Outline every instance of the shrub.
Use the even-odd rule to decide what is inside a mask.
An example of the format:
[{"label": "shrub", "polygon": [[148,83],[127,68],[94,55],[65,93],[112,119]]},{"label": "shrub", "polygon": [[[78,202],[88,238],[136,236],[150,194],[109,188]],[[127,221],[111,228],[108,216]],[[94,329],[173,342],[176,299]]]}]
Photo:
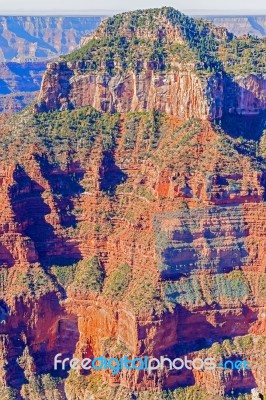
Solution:
[{"label": "shrub", "polygon": [[77,266],[78,265],[74,264],[73,265],[61,267],[62,266],[55,266],[51,267],[51,272],[56,278],[59,284],[65,289],[72,283],[74,279]]},{"label": "shrub", "polygon": [[136,280],[128,292],[126,298],[129,303],[133,309],[137,314],[148,313],[158,315],[162,315],[167,309],[163,299],[161,297],[159,288],[155,287],[148,273],[147,273],[137,279]]},{"label": "shrub", "polygon": [[83,260],[78,263],[74,280],[73,285],[76,288],[95,291],[96,292],[100,292],[102,288],[104,280],[104,275],[105,277],[104,271],[98,258],[95,256],[88,260]]},{"label": "shrub", "polygon": [[115,271],[111,272],[109,276],[106,279],[104,288],[103,293],[109,297],[119,300],[123,297],[123,295],[128,287],[129,284],[132,277],[131,273],[131,269],[129,265],[127,264],[120,264]]},{"label": "shrub", "polygon": [[42,382],[45,389],[46,390],[53,390],[57,389],[60,384],[62,383],[62,379],[57,377],[53,377],[50,373],[42,375]]}]

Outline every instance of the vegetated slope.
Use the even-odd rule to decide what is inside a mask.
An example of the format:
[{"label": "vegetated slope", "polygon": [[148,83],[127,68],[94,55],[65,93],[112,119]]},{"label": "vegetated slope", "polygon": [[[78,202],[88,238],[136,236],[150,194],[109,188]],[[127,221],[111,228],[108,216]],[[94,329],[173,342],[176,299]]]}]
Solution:
[{"label": "vegetated slope", "polygon": [[251,114],[256,122],[256,132],[261,129],[265,102],[265,40],[249,37],[236,39],[223,28],[214,28],[209,21],[192,19],[173,9],[164,8],[150,11],[127,13],[113,17],[103,22],[91,39],[85,46],[65,57],[59,62],[49,64],[45,74],[36,110],[42,111],[71,109],[86,106],[92,106],[100,111],[116,112],[143,111],[155,110],[172,114],[178,118],[188,118],[193,116],[207,120],[222,120],[223,126],[230,131],[230,115],[240,116],[241,135],[248,135],[248,128],[244,133],[242,129],[249,126],[248,118]]},{"label": "vegetated slope", "polygon": [[[137,61],[155,61],[157,69],[168,69],[171,61],[186,63],[188,60],[195,61],[197,70],[207,70],[207,72],[217,72],[227,68],[220,61],[220,46],[227,44],[229,50],[235,49],[236,57],[240,60],[242,56],[239,51],[245,44],[242,39],[238,40],[223,27],[215,27],[206,20],[192,18],[170,8],[148,10],[131,13],[120,14],[104,21],[94,34],[91,41],[80,49],[63,58],[68,61],[90,60],[89,69],[104,67],[110,70],[118,68],[127,69],[137,69]],[[265,39],[257,40],[251,37],[252,43],[247,41],[246,48],[256,50],[265,49]],[[258,61],[262,63],[261,68],[265,67],[265,55],[258,60],[252,57],[248,60],[253,72],[261,72],[253,62]],[[98,50],[103,47],[102,53]],[[231,51],[224,51],[226,54]]]},{"label": "vegetated slope", "polygon": [[[260,392],[265,392],[265,194],[265,134],[263,130],[264,101],[250,109],[252,95],[243,91],[241,99],[246,108],[240,112],[236,103],[224,122],[228,98],[217,98],[217,88],[211,93],[203,88],[204,81],[219,73],[220,82],[237,91],[234,75],[223,76],[225,67],[219,57],[220,46],[233,41],[224,30],[217,30],[208,23],[194,21],[172,9],[162,9],[122,14],[103,23],[90,43],[81,52],[81,64],[75,62],[78,53],[70,56],[74,64],[56,63],[49,66],[44,79],[39,104],[2,123],[0,172],[2,213],[0,217],[1,239],[0,307],[2,363],[8,362],[2,373],[3,393],[27,399],[55,398],[82,399],[93,395],[95,399],[168,398],[218,399],[227,394],[247,392],[258,385]],[[54,376],[53,357],[58,352],[65,356],[136,356],[202,357],[214,356],[217,362],[235,357],[250,360],[252,370],[235,373],[231,370],[200,371],[192,370],[149,375],[140,371],[127,371],[113,377],[111,373],[83,375],[72,372],[66,376]],[[139,80],[138,98],[142,101],[149,86],[147,102],[134,109],[131,100],[137,94],[130,89],[112,97],[114,108],[103,111],[100,102],[91,107],[90,101],[79,102],[79,95],[89,96],[95,89],[94,75],[104,102],[112,79],[127,77],[131,70],[136,78],[149,71],[151,78]],[[184,92],[188,98],[182,104],[184,114],[177,114],[175,109],[161,107],[148,104],[156,89],[166,96],[167,77],[175,74],[189,77],[183,89],[176,78],[176,93]],[[115,42],[120,35],[137,41],[133,54],[143,54],[141,70],[137,71],[129,50],[120,55],[121,47],[111,44],[113,33]],[[221,112],[211,122],[209,113],[195,108],[193,84],[195,78],[206,108],[212,101]],[[145,63],[156,46],[166,48],[170,42],[176,45],[176,53],[165,52],[165,59],[151,62],[150,69]],[[106,64],[108,47],[98,50],[100,40],[107,40],[114,64]],[[241,77],[251,83],[264,81],[259,75]],[[179,46],[192,57],[183,61],[178,51]],[[174,71],[174,61],[160,69],[171,57],[178,62],[178,71]],[[168,394],[160,391],[188,386]],[[74,95],[73,82],[82,82]],[[254,125],[256,135],[246,131]],[[95,61],[98,65],[92,71],[90,63]],[[139,39],[149,37],[140,46]],[[203,43],[210,45],[205,53]]]}]

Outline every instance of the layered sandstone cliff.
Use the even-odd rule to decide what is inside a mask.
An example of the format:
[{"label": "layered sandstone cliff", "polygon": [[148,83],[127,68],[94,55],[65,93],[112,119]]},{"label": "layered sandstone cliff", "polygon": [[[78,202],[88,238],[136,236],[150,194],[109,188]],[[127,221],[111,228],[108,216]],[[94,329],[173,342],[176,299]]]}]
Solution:
[{"label": "layered sandstone cliff", "polygon": [[[156,23],[157,14],[152,27],[140,25],[132,28],[130,18],[125,13],[123,25],[119,25],[114,35],[116,42],[110,43],[109,47],[113,48],[113,55],[105,55],[106,51],[103,47],[102,54],[98,54],[94,49],[95,44],[103,45],[109,38],[108,23],[103,23],[84,47],[83,51],[74,53],[69,62],[65,61],[50,63],[44,76],[36,110],[42,111],[71,109],[86,106],[94,106],[98,111],[113,112],[147,111],[154,110],[168,113],[180,119],[194,117],[211,121],[221,119],[224,115],[237,113],[246,116],[260,114],[266,107],[265,74],[260,73],[237,74],[237,64],[241,63],[240,58],[230,59],[229,55],[222,55],[226,48],[230,49],[230,41],[235,40],[226,30],[212,27],[206,23],[205,28],[213,38],[213,45],[217,52],[217,59],[221,57],[222,63],[213,62],[213,51],[208,50],[209,44],[202,44],[203,48],[195,46],[193,35],[200,34],[195,26],[190,34],[185,29],[181,18],[174,19],[166,13],[162,13],[161,17],[164,27]],[[123,47],[124,61],[115,55],[115,51],[120,52],[119,46]],[[140,54],[146,50],[147,55]],[[261,64],[265,65],[264,57]],[[136,58],[135,64],[131,62]]]},{"label": "layered sandstone cliff", "polygon": [[155,110],[168,113],[182,119],[193,116],[204,119],[213,119],[221,116],[221,108],[219,104],[214,102],[209,107],[207,99],[204,95],[206,90],[213,98],[212,92],[214,87],[218,97],[222,95],[222,89],[219,85],[219,78],[214,78],[205,85],[208,86],[205,90],[198,76],[188,67],[175,73],[156,74],[148,63],[144,65],[144,71],[138,74],[131,72],[125,75],[121,74],[113,77],[106,74],[99,74],[93,73],[81,75],[79,71],[82,65],[74,63],[69,64],[63,63],[50,63],[42,83],[41,90],[38,100],[40,104],[40,110],[64,110],[78,107],[91,106],[100,111],[111,112],[139,112]]},{"label": "layered sandstone cliff", "polygon": [[[120,92],[117,74],[82,72],[84,64],[53,63],[47,69],[38,105],[1,124],[0,197],[4,210],[0,216],[0,283],[1,393],[5,396],[15,393],[18,399],[102,399],[163,398],[162,390],[178,388],[174,395],[187,398],[220,400],[225,395],[248,393],[256,386],[261,393],[266,392],[265,337],[265,252],[266,240],[265,217],[265,160],[256,141],[231,136],[219,126],[208,122],[212,111],[221,117],[225,106],[223,73],[217,72],[211,77],[191,67],[191,60],[176,71],[156,71],[146,63],[143,71],[122,73]],[[73,371],[56,375],[53,369],[53,356],[60,352],[63,356],[94,357],[104,355],[108,357],[137,356],[201,357],[212,356],[219,362],[231,359],[249,359],[251,370],[232,371],[218,368],[213,371],[197,370],[146,372],[124,370],[115,376],[109,371],[79,374]],[[260,91],[260,101],[252,107],[266,110],[259,76],[253,76],[237,82],[252,91]],[[156,27],[149,32],[142,25],[136,30],[154,40],[163,10],[147,12]],[[243,90],[239,96],[242,107],[231,113],[236,128],[237,114],[247,111],[252,122],[255,117],[250,109],[253,97],[245,99]],[[168,28],[159,33],[170,40],[181,42],[180,30]],[[134,18],[140,14],[130,13],[123,18]],[[178,98],[172,104],[170,95]]]}]

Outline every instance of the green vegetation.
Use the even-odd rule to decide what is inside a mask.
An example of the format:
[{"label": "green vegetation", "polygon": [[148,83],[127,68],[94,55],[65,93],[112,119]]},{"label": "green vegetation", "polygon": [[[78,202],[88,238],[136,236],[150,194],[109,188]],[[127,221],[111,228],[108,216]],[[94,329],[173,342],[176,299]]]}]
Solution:
[{"label": "green vegetation", "polygon": [[208,400],[210,396],[210,395],[201,388],[196,386],[191,386],[193,387],[183,388],[179,388],[173,391],[173,392],[169,391],[163,393],[163,399],[168,400],[199,400],[197,399],[204,400]]},{"label": "green vegetation", "polygon": [[149,112],[140,112],[128,113],[125,118],[125,132],[123,146],[125,150],[132,150],[136,148],[138,135],[140,140],[139,144],[139,148],[140,156],[142,155],[144,150],[147,151],[151,151],[159,146],[161,138],[167,129],[165,125],[165,114],[155,111]]},{"label": "green vegetation", "polygon": [[1,400],[17,400],[19,395],[19,394],[18,390],[8,387],[4,386],[0,386],[0,396]]},{"label": "green vegetation", "polygon": [[177,147],[182,147],[186,145],[191,145],[191,141],[202,129],[202,121],[196,118],[190,118],[175,131],[175,136],[178,136],[177,137],[182,135],[182,139],[179,141]]},{"label": "green vegetation", "polygon": [[213,343],[210,349],[200,350],[205,354],[206,350],[209,355],[214,356],[220,359],[226,359],[235,356],[242,357],[242,355],[247,355],[245,356],[251,355],[254,351],[256,354],[259,348],[260,356],[263,358],[265,354],[265,349],[266,341],[265,337],[261,337],[258,341],[256,336],[248,335],[244,336],[239,336],[232,338],[226,339],[221,342],[217,342]]},{"label": "green vegetation", "polygon": [[190,47],[194,52],[198,60],[197,67],[198,70],[205,70],[208,72],[217,72],[222,71],[222,65],[217,56],[219,45],[219,40],[220,38],[215,35],[214,30],[211,24],[202,19],[195,19],[187,16],[177,11],[173,8],[165,8],[164,11],[167,17],[174,25],[179,27],[183,35],[184,39],[188,42]]},{"label": "green vegetation", "polygon": [[100,145],[104,151],[112,151],[116,144],[116,138],[120,128],[120,114],[109,114],[96,111],[94,108],[88,106],[80,109],[42,113],[32,115],[32,110],[26,109],[19,113],[9,120],[5,127],[7,134],[0,136],[0,147],[3,149],[0,155],[0,159],[5,160],[11,153],[14,161],[21,162],[24,156],[27,151],[32,151],[32,145],[40,152],[48,154],[49,162],[57,164],[62,167],[66,167],[68,163],[77,158],[81,159],[87,155],[97,140],[97,145]]},{"label": "green vegetation", "polygon": [[38,299],[42,296],[52,291],[56,291],[58,288],[50,276],[40,265],[36,263],[31,265],[28,269],[12,271],[12,269],[0,268],[0,298],[5,298],[5,294],[10,290],[10,279],[12,279],[12,294],[15,296],[25,296],[25,298],[34,296],[35,299]]},{"label": "green vegetation", "polygon": [[98,135],[104,151],[111,151],[115,145],[116,137],[119,130],[119,114],[114,115],[104,114],[97,111],[91,107],[85,107],[81,109],[71,110],[59,112],[40,113],[33,116],[33,126],[38,137],[50,151],[53,154],[56,161],[62,159],[64,155],[75,154],[80,151],[91,149]]},{"label": "green vegetation", "polygon": [[131,150],[135,148],[140,123],[141,119],[141,114],[139,113],[130,113],[126,115],[125,129],[124,142],[124,148],[127,150]]},{"label": "green vegetation", "polygon": [[261,275],[259,281],[259,294],[262,299],[266,299],[266,277],[265,275]]},{"label": "green vegetation", "polygon": [[223,298],[242,299],[247,296],[250,292],[249,286],[245,276],[242,271],[234,271],[226,275],[217,274],[214,279],[213,294],[215,298]]},{"label": "green vegetation", "polygon": [[51,272],[56,278],[59,284],[65,289],[74,281],[76,269],[77,269],[77,265],[75,264],[68,266],[52,266],[50,270]]},{"label": "green vegetation", "polygon": [[111,337],[106,337],[102,339],[103,356],[108,357],[121,357],[125,355],[126,355],[130,356],[131,354],[127,346],[124,342],[119,339],[120,340],[117,340]]},{"label": "green vegetation", "polygon": [[259,147],[260,155],[264,158],[266,159],[266,129],[265,129],[262,134],[260,141]]},{"label": "green vegetation", "polygon": [[132,277],[131,273],[131,269],[129,265],[127,264],[122,264],[118,265],[117,269],[110,273],[110,275],[106,278],[103,293],[107,296],[117,300],[121,300],[122,297],[126,290],[127,289]]},{"label": "green vegetation", "polygon": [[[219,42],[214,33],[210,23],[202,20],[196,20],[185,15],[172,8],[164,8],[160,9],[144,10],[121,14],[110,18],[101,25],[101,38],[97,39],[93,39],[85,46],[62,58],[64,61],[80,61],[79,66],[81,72],[90,71],[98,71],[102,68],[111,75],[114,75],[116,69],[118,68],[125,71],[129,69],[139,72],[142,70],[144,62],[147,61],[153,65],[153,69],[163,71],[169,69],[171,60],[182,62],[197,61],[197,67],[201,70],[206,70],[209,72],[219,71],[223,68],[217,57]],[[158,35],[159,31],[163,32],[161,27],[164,20],[168,20],[174,25],[178,27],[181,35],[187,43],[181,44],[177,46],[168,41],[164,34]],[[137,35],[137,31],[149,31],[153,34],[154,39],[144,37],[146,32]]]},{"label": "green vegetation", "polygon": [[88,385],[88,378],[85,376],[72,369],[70,369],[69,374],[67,378],[66,383],[70,385],[74,388],[78,388],[79,392],[79,393],[86,389]]},{"label": "green vegetation", "polygon": [[80,261],[77,265],[76,271],[72,287],[82,290],[88,290],[96,292],[100,292],[102,288],[104,280],[104,276],[105,276],[103,268],[98,258],[95,256],[88,260],[84,260]]},{"label": "green vegetation", "polygon": [[[117,15],[106,20],[99,29],[98,39],[93,39],[85,46],[62,58],[67,61],[79,61],[78,67],[81,73],[88,71],[104,71],[112,75],[120,71],[134,70],[138,73],[142,70],[145,62],[149,62],[155,71],[164,71],[169,69],[172,62],[179,63],[194,63],[197,70],[204,74],[215,73],[225,71],[234,75],[238,74],[265,73],[266,67],[266,39],[261,39],[248,35],[240,38],[236,38],[226,31],[220,32],[204,19],[195,19],[181,13],[173,8],[165,7],[161,9],[142,10]],[[164,33],[162,25],[168,21],[179,30],[184,43],[172,43]],[[145,34],[148,30],[150,35]]]},{"label": "green vegetation", "polygon": [[228,298],[237,301],[243,301],[244,298],[250,294],[250,289],[246,278],[242,271],[233,271],[227,274],[217,274],[209,276],[205,276],[204,280],[200,281],[198,276],[193,276],[189,278],[184,278],[172,283],[165,283],[165,294],[167,301],[182,304],[191,304],[203,302],[208,304],[219,301],[224,298]]},{"label": "green vegetation", "polygon": [[[154,68],[160,70],[165,70],[167,67],[167,61],[168,55],[164,45],[164,41],[155,41],[147,39],[144,35],[133,35],[134,31],[139,28],[150,29],[155,33],[160,25],[159,15],[161,10],[149,10],[147,11],[138,11],[131,13],[120,14],[110,18],[103,23],[101,29],[101,38],[92,40],[85,46],[62,58],[67,61],[82,61],[79,63],[81,72],[103,70],[107,72],[111,75],[114,75],[117,67],[122,71],[131,70],[138,72],[142,70],[144,61],[149,61],[154,64]],[[125,34],[126,30],[129,33]]]},{"label": "green vegetation", "polygon": [[196,304],[202,301],[202,293],[198,279],[199,278],[195,276],[188,279],[181,279],[174,283],[165,283],[165,296],[167,301],[180,304]]},{"label": "green vegetation", "polygon": [[152,202],[156,200],[156,197],[152,194],[150,190],[145,188],[146,187],[140,187],[138,188],[137,188],[136,192],[137,196],[144,198],[150,202]]},{"label": "green vegetation", "polygon": [[15,275],[13,282],[13,288],[22,294],[29,296],[34,296],[36,299],[48,292],[57,289],[51,278],[46,272],[46,271],[37,264],[33,265],[35,266],[23,271],[21,271]]},{"label": "green vegetation", "polygon": [[251,35],[247,35],[239,38],[235,38],[220,45],[219,52],[219,58],[223,63],[225,71],[230,74],[237,75],[248,75],[253,73],[260,74],[264,74],[266,71],[266,38],[260,39]]},{"label": "green vegetation", "polygon": [[54,377],[50,374],[46,374],[36,375],[32,374],[28,379],[29,383],[23,385],[21,391],[23,398],[32,399],[43,399],[51,396],[53,398],[61,398],[60,392],[62,391],[62,382],[63,384],[62,378]]},{"label": "green vegetation", "polygon": [[72,370],[67,379],[67,384],[71,384],[72,388],[80,388],[82,393],[89,393],[93,398],[97,398],[97,400],[130,400],[133,398],[137,400],[215,400],[251,400],[251,396],[244,394],[236,397],[232,396],[226,397],[215,395],[212,396],[203,389],[197,386],[193,386],[184,388],[178,388],[173,391],[169,390],[161,391],[153,391],[147,390],[133,393],[128,389],[121,385],[113,386],[108,385],[103,379],[102,375],[98,372],[94,372],[88,376],[83,376]]},{"label": "green vegetation", "polygon": [[246,353],[252,350],[254,344],[253,343],[253,339],[252,335],[245,335],[247,336],[239,337],[238,338],[236,342],[236,346],[238,346],[243,353]]},{"label": "green vegetation", "polygon": [[139,314],[152,313],[156,315],[162,315],[167,309],[166,305],[161,297],[160,289],[155,286],[151,279],[150,275],[146,272],[144,275],[139,277],[134,280],[134,284],[131,286],[126,295],[126,299],[129,303],[135,312]]}]

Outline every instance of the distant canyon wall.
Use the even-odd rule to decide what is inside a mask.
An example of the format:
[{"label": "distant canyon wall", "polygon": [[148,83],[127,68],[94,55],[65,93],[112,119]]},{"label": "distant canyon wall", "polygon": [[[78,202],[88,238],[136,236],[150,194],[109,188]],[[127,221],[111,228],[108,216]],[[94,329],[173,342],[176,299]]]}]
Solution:
[{"label": "distant canyon wall", "polygon": [[60,55],[69,53],[79,46],[83,39],[93,31],[94,31],[104,17],[100,16],[74,17],[30,16],[12,16],[8,17],[0,17],[0,112],[15,112],[19,111],[29,104],[34,101],[40,88],[43,74],[46,68],[47,61],[56,58]]},{"label": "distant canyon wall", "polygon": [[82,38],[90,32],[94,31],[104,17],[100,16],[73,17],[61,16],[12,16],[4,17],[0,17],[0,62],[9,61],[24,62],[53,58],[62,54],[66,54],[74,50],[79,44]]},{"label": "distant canyon wall", "polygon": [[46,62],[34,62],[22,63],[8,62],[6,63],[0,63],[0,112],[10,113],[19,111],[30,103],[36,99],[41,83],[43,74],[46,68]]},{"label": "distant canyon wall", "polygon": [[237,36],[241,36],[247,34],[249,34],[260,37],[266,37],[266,15],[259,15],[255,16],[249,15],[251,16],[205,16],[203,17],[211,21],[214,25],[218,26],[222,26],[226,28]]}]

